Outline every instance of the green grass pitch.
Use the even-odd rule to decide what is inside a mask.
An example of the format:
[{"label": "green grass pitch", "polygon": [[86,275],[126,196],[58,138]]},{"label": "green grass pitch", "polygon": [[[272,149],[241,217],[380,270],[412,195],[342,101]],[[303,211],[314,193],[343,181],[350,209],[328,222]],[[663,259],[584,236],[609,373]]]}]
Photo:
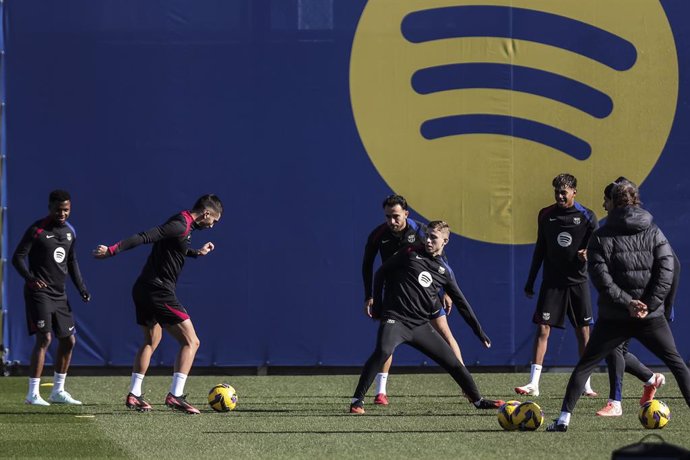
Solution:
[{"label": "green grass pitch", "polygon": [[[536,432],[503,432],[498,424],[495,411],[478,411],[463,398],[451,378],[445,374],[392,374],[388,386],[391,404],[387,407],[374,406],[371,392],[367,399],[366,415],[348,415],[349,400],[358,378],[354,375],[308,376],[191,376],[187,382],[188,400],[203,411],[199,417],[169,411],[162,403],[170,381],[170,377],[147,377],[145,384],[146,397],[153,405],[153,412],[141,414],[127,410],[123,403],[129,381],[128,377],[68,377],[67,390],[86,404],[80,407],[35,407],[22,404],[28,382],[25,377],[0,378],[0,457],[107,458],[406,458],[527,458],[532,459],[574,458],[601,459],[610,458],[612,450],[638,441],[651,432],[659,434],[668,442],[690,448],[690,413],[671,375],[657,396],[671,407],[672,419],[664,430],[643,430],[637,419],[638,399],[641,393],[641,384],[628,375],[624,390],[623,417],[602,419],[593,414],[605,404],[608,385],[606,374],[593,374],[593,387],[602,394],[598,399],[580,399],[568,433],[546,433],[543,426]],[[475,373],[475,378],[481,391],[489,398],[528,400],[513,394],[513,387],[527,382],[527,374]],[[535,399],[544,410],[546,422],[557,416],[569,373],[544,373],[542,377],[541,396]],[[228,382],[238,391],[239,403],[235,412],[215,413],[206,405],[206,394],[214,384]],[[50,388],[42,387],[42,395],[47,398]]]}]

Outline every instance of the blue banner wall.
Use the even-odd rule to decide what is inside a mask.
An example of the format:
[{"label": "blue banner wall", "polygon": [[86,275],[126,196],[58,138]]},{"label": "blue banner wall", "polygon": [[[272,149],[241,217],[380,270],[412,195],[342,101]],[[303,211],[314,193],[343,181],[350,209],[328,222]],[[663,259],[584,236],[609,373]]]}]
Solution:
[{"label": "blue banner wall", "polygon": [[[5,0],[8,235],[12,251],[29,225],[47,213],[47,194],[56,187],[70,190],[80,266],[94,300],[86,305],[70,290],[78,331],[74,365],[130,365],[141,338],[129,291],[151,249],[143,246],[103,261],[92,259],[89,251],[164,222],[170,215],[190,207],[198,196],[212,191],[223,199],[226,211],[216,228],[192,235],[195,248],[211,240],[217,249],[207,257],[187,261],[177,290],[190,313],[202,344],[195,364],[209,366],[314,365],[362,365],[373,347],[377,325],[364,316],[361,259],[366,236],[383,218],[380,203],[392,191],[406,195],[418,219],[446,219],[455,232],[446,251],[460,283],[494,345],[486,351],[457,314],[448,319],[469,365],[524,365],[531,359],[534,303],[522,293],[531,258],[538,210],[553,201],[550,179],[559,172],[572,172],[579,178],[578,199],[602,216],[602,187],[621,174],[642,183],[643,201],[672,243],[683,265],[689,266],[690,172],[690,75],[690,3],[683,1],[487,1],[483,2],[371,0],[62,0]],[[27,363],[34,340],[27,335],[20,277],[11,267],[6,280],[10,358]],[[674,329],[681,354],[690,358],[687,270],[681,276]],[[572,328],[552,334],[545,365],[573,365],[577,352]],[[166,336],[154,358],[156,364],[171,365],[178,347]],[[394,362],[405,365],[426,363],[425,357],[403,346]],[[639,357],[652,364],[658,361],[644,352]]]}]

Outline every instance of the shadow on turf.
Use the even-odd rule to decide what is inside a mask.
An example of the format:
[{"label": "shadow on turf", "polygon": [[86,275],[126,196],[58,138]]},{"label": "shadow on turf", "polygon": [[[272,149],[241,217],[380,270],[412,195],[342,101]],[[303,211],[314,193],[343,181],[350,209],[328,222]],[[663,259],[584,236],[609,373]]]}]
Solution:
[{"label": "shadow on turf", "polygon": [[300,430],[272,431],[240,431],[236,430],[228,431],[204,431],[203,434],[217,435],[240,434],[265,434],[269,435],[284,434],[371,434],[401,434],[406,433],[410,434],[441,433],[465,433],[469,432],[482,433],[494,433],[501,430],[459,430],[437,429],[431,430],[332,430],[328,431],[310,430],[298,431]]}]

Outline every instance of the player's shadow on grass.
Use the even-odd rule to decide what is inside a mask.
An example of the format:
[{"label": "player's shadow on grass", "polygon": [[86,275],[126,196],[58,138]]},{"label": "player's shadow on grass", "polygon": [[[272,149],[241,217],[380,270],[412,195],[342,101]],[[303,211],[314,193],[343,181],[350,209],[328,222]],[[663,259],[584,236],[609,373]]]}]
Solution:
[{"label": "player's shadow on grass", "polygon": [[243,431],[234,430],[230,431],[205,431],[201,434],[217,435],[242,434],[262,435],[299,434],[333,434],[337,435],[344,434],[415,434],[452,433],[468,432],[483,433],[496,433],[498,430],[462,430],[440,429],[435,429],[431,430],[327,430],[296,430],[274,431],[253,431],[249,430]]}]

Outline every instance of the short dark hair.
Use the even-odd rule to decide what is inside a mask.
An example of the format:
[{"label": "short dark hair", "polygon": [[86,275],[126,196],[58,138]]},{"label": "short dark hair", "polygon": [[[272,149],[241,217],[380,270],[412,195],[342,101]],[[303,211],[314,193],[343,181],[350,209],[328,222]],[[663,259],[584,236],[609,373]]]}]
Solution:
[{"label": "short dark hair", "polygon": [[403,210],[408,210],[408,205],[406,200],[403,196],[394,194],[385,198],[382,205],[383,208],[389,207],[393,207],[399,204]]},{"label": "short dark hair", "polygon": [[573,189],[577,189],[577,179],[572,175],[567,173],[563,173],[558,175],[553,179],[552,184],[555,189],[566,187]]},{"label": "short dark hair", "polygon": [[64,190],[58,189],[52,191],[49,195],[49,204],[57,203],[61,203],[67,201],[71,201],[70,193]]},{"label": "short dark hair", "polygon": [[223,206],[221,201],[216,195],[212,194],[207,194],[200,197],[196,202],[193,207],[192,211],[199,212],[203,211],[207,209],[215,212],[222,215],[223,210]]},{"label": "short dark hair", "polygon": [[612,191],[615,185],[625,182],[629,182],[629,180],[623,176],[620,176],[614,181],[606,186],[604,190],[604,194],[605,198],[610,199],[612,199]]},{"label": "short dark hair", "polygon": [[635,206],[640,206],[641,204],[639,190],[636,184],[627,180],[618,183],[614,186],[611,193],[614,206],[618,207]]}]

